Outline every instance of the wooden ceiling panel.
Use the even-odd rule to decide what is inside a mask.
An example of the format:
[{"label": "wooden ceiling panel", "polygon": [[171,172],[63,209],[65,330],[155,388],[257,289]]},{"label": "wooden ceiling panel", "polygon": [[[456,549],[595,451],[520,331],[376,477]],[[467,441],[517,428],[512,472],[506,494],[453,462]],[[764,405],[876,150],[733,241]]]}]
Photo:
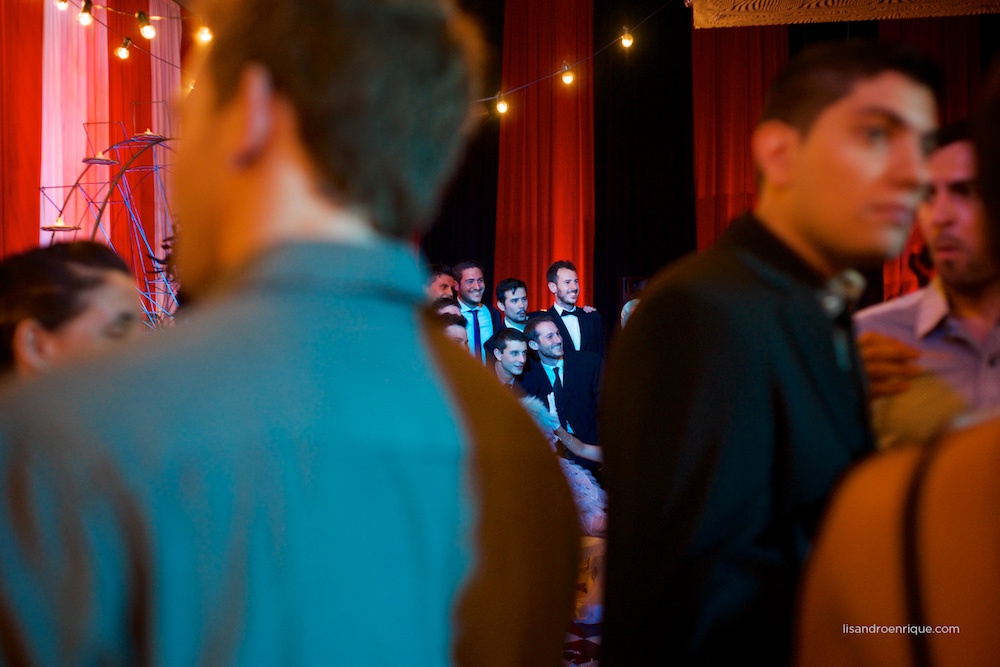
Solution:
[{"label": "wooden ceiling panel", "polygon": [[728,27],[762,25],[911,18],[1000,13],[1000,0],[693,0],[694,24],[695,28]]}]

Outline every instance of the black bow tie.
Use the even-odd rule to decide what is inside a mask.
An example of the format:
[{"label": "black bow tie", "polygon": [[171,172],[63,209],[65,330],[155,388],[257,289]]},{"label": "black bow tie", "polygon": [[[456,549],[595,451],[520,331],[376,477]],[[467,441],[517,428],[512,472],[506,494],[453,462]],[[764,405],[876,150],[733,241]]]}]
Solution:
[{"label": "black bow tie", "polygon": [[578,316],[576,310],[572,311],[564,310],[560,313],[561,317],[575,316]]}]

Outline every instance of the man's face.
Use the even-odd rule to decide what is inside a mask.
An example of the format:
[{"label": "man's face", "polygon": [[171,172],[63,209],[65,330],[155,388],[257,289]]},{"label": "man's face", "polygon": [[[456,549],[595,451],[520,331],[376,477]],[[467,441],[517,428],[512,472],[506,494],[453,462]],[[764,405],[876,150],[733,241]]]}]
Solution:
[{"label": "man's face", "polygon": [[513,290],[509,290],[504,293],[504,300],[498,303],[498,307],[510,321],[517,323],[525,323],[527,319],[528,300],[525,289],[519,287]]},{"label": "man's face", "polygon": [[527,343],[518,341],[507,341],[505,349],[502,352],[498,349],[494,349],[494,354],[501,365],[508,373],[514,376],[520,376],[523,372],[527,356]]},{"label": "man's face", "polygon": [[849,94],[822,110],[805,137],[797,132],[789,156],[786,186],[791,206],[789,219],[808,262],[818,258],[819,263],[835,272],[853,266],[875,264],[895,256],[905,243],[927,181],[926,154],[936,123],[936,105],[930,90],[901,74],[891,71],[857,82]]},{"label": "man's face", "polygon": [[976,183],[976,169],[974,149],[970,141],[961,141],[952,143],[934,152],[929,158],[930,184],[927,195],[918,210],[918,221],[929,248],[937,271],[945,285],[954,289],[975,288],[998,278],[998,271],[990,251],[983,210]]},{"label": "man's face", "polygon": [[481,304],[483,295],[485,291],[485,282],[482,271],[477,268],[470,268],[462,271],[461,278],[458,285],[459,298],[468,305],[473,306],[477,306]]},{"label": "man's face", "polygon": [[427,298],[431,301],[441,297],[453,297],[455,292],[456,282],[452,276],[445,274],[438,274],[426,289]]},{"label": "man's face", "polygon": [[466,348],[468,348],[468,337],[466,329],[464,327],[456,325],[449,325],[444,329],[445,336]]},{"label": "man's face", "polygon": [[83,311],[54,331],[47,334],[50,338],[52,355],[48,361],[54,364],[102,352],[118,344],[135,338],[140,334],[143,317],[134,281],[131,277],[119,271],[101,271],[102,284],[81,293],[79,297],[83,306]]},{"label": "man's face", "polygon": [[539,322],[536,329],[538,338],[537,341],[532,341],[530,345],[533,350],[537,351],[540,356],[548,360],[555,362],[563,357],[563,344],[561,336],[555,324],[547,321]]},{"label": "man's face", "polygon": [[561,268],[557,270],[556,281],[548,283],[549,289],[555,296],[557,302],[564,307],[572,307],[576,304],[579,292],[579,281],[576,272],[565,268]]}]

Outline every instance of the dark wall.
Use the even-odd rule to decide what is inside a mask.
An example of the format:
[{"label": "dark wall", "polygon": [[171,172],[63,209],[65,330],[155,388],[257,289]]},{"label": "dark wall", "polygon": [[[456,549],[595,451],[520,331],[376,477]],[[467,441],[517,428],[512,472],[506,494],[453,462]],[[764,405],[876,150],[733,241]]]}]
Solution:
[{"label": "dark wall", "polygon": [[595,230],[595,302],[610,330],[614,328],[622,305],[622,278],[651,276],[661,267],[695,248],[695,194],[693,181],[691,11],[675,1],[637,28],[638,22],[664,4],[661,0],[594,0],[595,50],[620,34],[623,26],[629,26],[636,42],[627,50],[616,44],[594,59],[595,175],[596,207]]}]

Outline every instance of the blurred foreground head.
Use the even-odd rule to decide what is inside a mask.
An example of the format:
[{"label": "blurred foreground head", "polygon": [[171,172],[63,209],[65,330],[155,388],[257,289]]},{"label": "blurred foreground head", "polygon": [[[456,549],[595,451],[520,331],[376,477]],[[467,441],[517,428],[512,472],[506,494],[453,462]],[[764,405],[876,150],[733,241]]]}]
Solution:
[{"label": "blurred foreground head", "polygon": [[377,233],[406,239],[430,222],[442,188],[459,159],[471,126],[471,102],[479,95],[482,43],[477,27],[447,0],[244,0],[208,0],[199,7],[215,35],[210,45],[195,53],[187,69],[195,73],[195,81],[182,105],[182,140],[175,166],[176,201],[183,232],[178,240],[178,266],[181,282],[196,290],[270,245],[289,241],[362,241]]},{"label": "blurred foreground head", "polygon": [[142,314],[134,282],[125,262],[109,248],[98,243],[81,241],[34,249],[0,261],[0,375],[13,371],[22,376],[35,374],[64,361],[89,355],[136,336],[141,328]]}]

